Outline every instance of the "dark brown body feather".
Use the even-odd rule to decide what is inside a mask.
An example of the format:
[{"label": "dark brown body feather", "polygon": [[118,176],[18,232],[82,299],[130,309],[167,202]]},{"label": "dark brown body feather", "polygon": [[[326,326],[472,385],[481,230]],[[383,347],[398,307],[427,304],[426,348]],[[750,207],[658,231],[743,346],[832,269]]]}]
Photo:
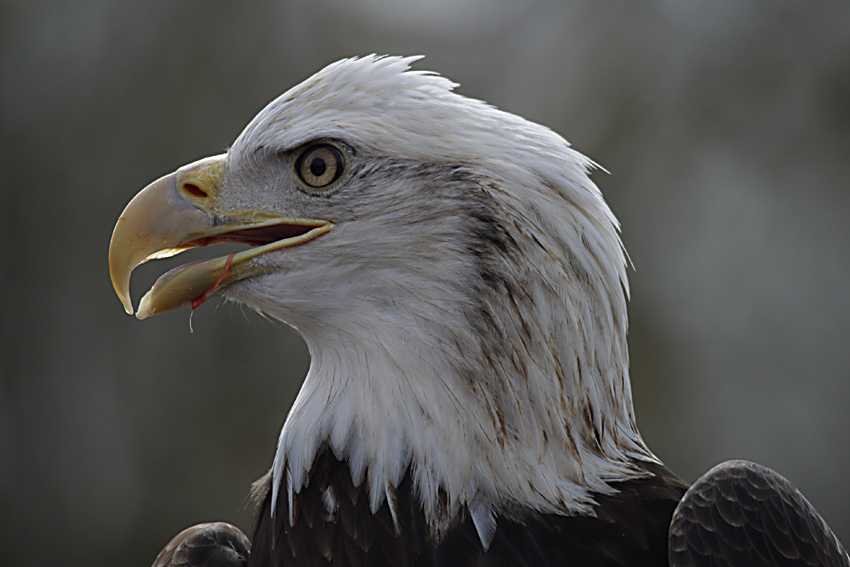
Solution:
[{"label": "dark brown body feather", "polygon": [[347,465],[326,451],[315,461],[309,485],[293,498],[294,525],[290,526],[289,498],[281,497],[273,517],[271,513],[270,474],[255,486],[259,504],[250,559],[248,539],[235,527],[226,523],[200,524],[178,534],[158,555],[153,567],[214,567],[367,566],[372,567],[441,566],[549,566],[794,567],[850,567],[850,558],[821,516],[788,481],[770,469],[744,461],[730,461],[714,467],[685,492],[686,484],[662,465],[641,464],[651,476],[614,484],[617,494],[597,497],[596,517],[542,515],[530,510],[512,510],[497,519],[497,528],[489,549],[485,552],[469,514],[462,514],[442,538],[434,538],[412,493],[409,475],[392,495],[397,511],[394,519],[386,502],[372,515],[363,486],[354,486]]},{"label": "dark brown body feather", "polygon": [[[410,476],[406,476],[395,492],[398,530],[386,501],[373,515],[363,486],[354,486],[347,465],[325,450],[316,460],[309,485],[294,497],[294,525],[290,526],[289,500],[282,491],[273,517],[271,513],[270,476],[260,480],[260,501],[255,528],[251,564],[256,567],[279,566],[367,566],[371,567],[440,566],[538,566],[595,565],[618,566],[665,565],[667,555],[667,534],[671,516],[687,485],[663,466],[641,463],[652,476],[615,484],[618,494],[598,497],[598,517],[575,517],[539,514],[531,510],[514,510],[497,518],[497,528],[489,550],[484,550],[469,514],[463,514],[439,542],[433,537],[413,492]],[[336,510],[330,511],[323,503],[326,490],[335,496]]]}]

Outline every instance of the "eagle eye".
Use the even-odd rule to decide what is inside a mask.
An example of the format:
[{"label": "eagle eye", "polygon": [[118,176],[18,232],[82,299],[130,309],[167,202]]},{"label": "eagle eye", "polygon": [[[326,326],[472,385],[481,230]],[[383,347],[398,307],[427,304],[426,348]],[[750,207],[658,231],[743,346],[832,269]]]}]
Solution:
[{"label": "eagle eye", "polygon": [[345,169],[345,160],[341,151],[333,145],[326,143],[318,143],[306,147],[297,158],[294,165],[296,174],[301,182],[309,189],[315,190],[328,188],[341,177]]}]

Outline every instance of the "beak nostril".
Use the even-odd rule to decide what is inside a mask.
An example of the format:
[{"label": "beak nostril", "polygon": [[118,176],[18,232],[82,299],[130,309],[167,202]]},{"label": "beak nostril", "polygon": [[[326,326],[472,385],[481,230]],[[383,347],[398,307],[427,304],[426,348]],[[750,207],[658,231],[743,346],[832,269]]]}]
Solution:
[{"label": "beak nostril", "polygon": [[202,199],[205,199],[209,197],[208,193],[197,185],[192,183],[182,183],[182,192],[191,197]]}]

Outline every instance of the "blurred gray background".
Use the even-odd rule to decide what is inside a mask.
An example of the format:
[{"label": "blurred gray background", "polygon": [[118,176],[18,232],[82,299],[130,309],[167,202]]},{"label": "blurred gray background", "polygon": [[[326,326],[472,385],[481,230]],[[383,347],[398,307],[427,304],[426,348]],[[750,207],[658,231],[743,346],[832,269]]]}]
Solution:
[{"label": "blurred gray background", "polygon": [[[289,2],[188,0],[84,1],[0,0],[0,350],[0,565],[146,566],[174,533],[195,521],[225,519],[250,528],[249,484],[271,464],[278,432],[309,363],[303,343],[289,329],[213,299],[190,318],[188,309],[140,322],[125,315],[110,286],[105,260],[112,226],[129,198],[149,181],[191,160],[222,151],[265,103],[334,59],[367,53],[426,54],[418,68],[436,70],[461,84],[460,91],[552,127],[611,172],[594,175],[623,224],[624,239],[633,261],[631,317],[632,375],[639,425],[654,452],[689,481],[725,458],[746,458],[774,467],[800,488],[850,545],[850,414],[850,293],[850,192],[850,2],[694,2],[681,0],[578,2],[484,0],[396,1],[294,0]],[[135,299],[166,268],[147,264],[134,278]]]}]

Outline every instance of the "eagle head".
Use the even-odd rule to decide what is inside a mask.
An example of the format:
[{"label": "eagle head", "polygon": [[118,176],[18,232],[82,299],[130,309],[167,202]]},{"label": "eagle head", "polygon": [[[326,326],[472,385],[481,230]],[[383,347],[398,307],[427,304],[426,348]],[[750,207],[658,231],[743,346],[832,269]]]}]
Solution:
[{"label": "eagle head", "polygon": [[337,61],[274,100],[252,120],[226,153],[187,165],[149,185],[130,202],[115,227],[110,249],[110,269],[116,291],[130,314],[129,276],[137,264],[195,247],[235,241],[249,245],[237,253],[184,265],[163,275],[142,300],[136,317],[143,318],[189,304],[196,308],[213,292],[292,325],[306,339],[312,365],[282,430],[274,465],[273,495],[296,494],[309,482],[309,472],[319,450],[328,449],[348,464],[355,484],[364,483],[374,510],[405,475],[411,475],[422,507],[435,530],[461,507],[486,520],[520,505],[555,513],[586,513],[594,494],[613,490],[608,483],[641,475],[637,461],[655,461],[635,427],[628,375],[626,258],[619,238],[617,221],[588,174],[594,165],[551,130],[457,93],[448,79],[408,68],[415,58],[371,56]]}]

